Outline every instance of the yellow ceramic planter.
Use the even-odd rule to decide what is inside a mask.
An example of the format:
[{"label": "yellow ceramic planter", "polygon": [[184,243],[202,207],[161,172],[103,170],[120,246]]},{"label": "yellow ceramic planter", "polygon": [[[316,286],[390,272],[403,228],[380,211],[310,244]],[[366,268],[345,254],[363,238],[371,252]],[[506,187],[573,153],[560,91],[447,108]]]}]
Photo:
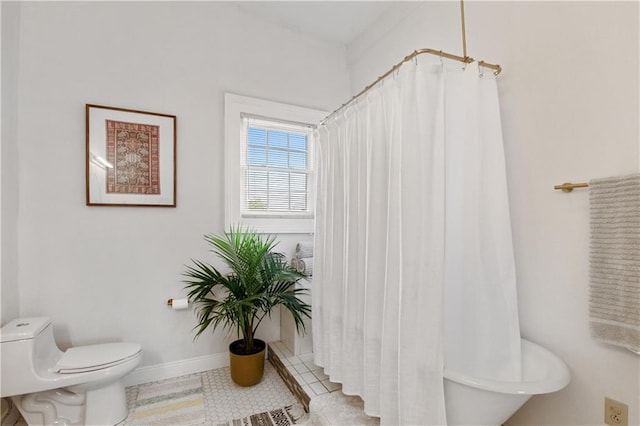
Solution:
[{"label": "yellow ceramic planter", "polygon": [[242,387],[252,386],[260,382],[264,372],[264,365],[266,350],[266,343],[258,339],[254,339],[254,344],[258,347],[259,351],[255,353],[247,354],[238,354],[236,349],[242,342],[242,340],[238,340],[231,343],[229,347],[230,359],[230,368],[232,381]]}]

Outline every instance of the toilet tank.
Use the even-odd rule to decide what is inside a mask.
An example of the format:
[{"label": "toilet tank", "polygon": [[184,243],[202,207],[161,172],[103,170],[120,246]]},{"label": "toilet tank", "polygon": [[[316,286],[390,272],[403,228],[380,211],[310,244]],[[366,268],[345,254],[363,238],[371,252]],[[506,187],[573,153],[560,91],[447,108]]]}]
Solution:
[{"label": "toilet tank", "polygon": [[48,317],[33,317],[31,318],[20,318],[12,320],[1,328],[0,329],[0,342],[3,343],[7,342],[32,339],[38,335],[51,323]]},{"label": "toilet tank", "polygon": [[13,320],[0,328],[0,339],[1,365],[2,375],[0,385],[0,397],[18,395],[28,392],[32,384],[37,378],[47,374],[49,368],[55,364],[62,354],[54,342],[53,327],[49,319],[45,317],[33,317]]}]

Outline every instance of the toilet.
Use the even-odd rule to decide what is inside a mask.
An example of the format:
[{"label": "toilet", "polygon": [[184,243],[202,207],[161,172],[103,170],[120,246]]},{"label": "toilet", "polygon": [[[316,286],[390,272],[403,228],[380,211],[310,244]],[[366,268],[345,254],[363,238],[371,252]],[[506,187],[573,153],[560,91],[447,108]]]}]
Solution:
[{"label": "toilet", "polygon": [[122,378],[133,370],[140,362],[142,354],[141,345],[134,343],[110,343],[73,347],[63,352],[55,344],[52,321],[45,317],[15,319],[0,328],[0,346],[1,370],[0,397],[11,397],[21,414],[29,425],[114,425],[124,420],[128,414],[126,396]]}]

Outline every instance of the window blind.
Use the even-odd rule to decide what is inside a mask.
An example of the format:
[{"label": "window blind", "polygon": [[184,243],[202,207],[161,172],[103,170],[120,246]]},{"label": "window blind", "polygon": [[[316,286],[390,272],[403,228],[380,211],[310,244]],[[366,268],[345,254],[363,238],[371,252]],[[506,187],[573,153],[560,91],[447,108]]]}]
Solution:
[{"label": "window blind", "polygon": [[243,184],[244,193],[242,199],[241,213],[245,215],[266,214],[305,215],[312,214],[310,183],[312,169],[311,146],[313,139],[313,128],[308,125],[276,121],[260,118],[243,116],[243,140],[241,153]]}]

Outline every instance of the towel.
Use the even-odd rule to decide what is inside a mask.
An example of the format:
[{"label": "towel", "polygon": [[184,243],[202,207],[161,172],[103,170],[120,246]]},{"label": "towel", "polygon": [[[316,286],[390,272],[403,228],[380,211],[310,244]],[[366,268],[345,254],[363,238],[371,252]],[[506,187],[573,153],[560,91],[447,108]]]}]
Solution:
[{"label": "towel", "polygon": [[291,259],[290,264],[291,268],[300,273],[303,273],[308,276],[313,276],[313,258],[300,258],[295,256]]},{"label": "towel", "polygon": [[296,248],[296,253],[295,255],[300,258],[308,258],[313,257],[313,242],[303,242],[301,243],[297,243]]},{"label": "towel", "polygon": [[640,174],[618,177],[594,179],[589,182],[590,202],[590,327],[592,337],[603,342],[624,347],[636,353],[640,352]]},{"label": "towel", "polygon": [[298,258],[297,263],[297,271],[305,274],[309,276],[313,276],[313,258]]}]

